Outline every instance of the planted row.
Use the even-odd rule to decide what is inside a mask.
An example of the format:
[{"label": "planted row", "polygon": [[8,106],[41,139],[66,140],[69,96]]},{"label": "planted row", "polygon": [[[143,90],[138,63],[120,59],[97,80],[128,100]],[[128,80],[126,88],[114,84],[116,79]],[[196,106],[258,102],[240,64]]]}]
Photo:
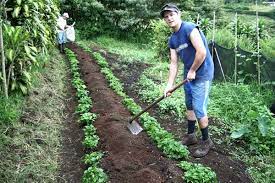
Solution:
[{"label": "planted row", "polygon": [[[84,82],[81,78],[79,70],[79,63],[74,53],[66,48],[66,53],[69,59],[71,67],[72,79],[72,83],[75,89],[76,89],[76,93],[78,101],[78,105],[76,109],[76,113],[80,116],[79,122],[85,125],[84,130],[84,141],[82,142],[85,147],[92,150],[96,148],[99,142],[99,138],[96,134],[96,129],[93,125],[93,123],[97,118],[96,114],[90,112],[92,105],[92,101],[89,96],[89,92]],[[85,155],[84,159],[84,163],[89,166],[87,170],[85,170],[82,181],[84,183],[105,183],[108,179],[102,168],[99,167],[100,160],[103,156],[103,153],[94,151],[94,152]]]}]

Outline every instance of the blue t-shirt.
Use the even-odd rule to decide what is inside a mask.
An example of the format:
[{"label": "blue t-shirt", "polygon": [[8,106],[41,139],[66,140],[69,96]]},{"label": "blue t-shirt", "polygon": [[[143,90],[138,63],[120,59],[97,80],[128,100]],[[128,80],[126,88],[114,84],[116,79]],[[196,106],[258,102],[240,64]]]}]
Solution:
[{"label": "blue t-shirt", "polygon": [[[169,40],[169,46],[171,49],[175,49],[178,55],[183,62],[184,64],[184,78],[186,78],[187,74],[191,67],[194,61],[196,51],[192,44],[191,40],[190,39],[190,34],[193,30],[194,28],[198,28],[195,24],[188,22],[182,22],[180,29],[172,34]],[[214,71],[214,66],[213,62],[208,46],[207,41],[204,34],[199,30],[202,39],[207,52],[206,57],[204,61],[201,65],[196,72],[196,80],[211,80],[213,79]]]}]

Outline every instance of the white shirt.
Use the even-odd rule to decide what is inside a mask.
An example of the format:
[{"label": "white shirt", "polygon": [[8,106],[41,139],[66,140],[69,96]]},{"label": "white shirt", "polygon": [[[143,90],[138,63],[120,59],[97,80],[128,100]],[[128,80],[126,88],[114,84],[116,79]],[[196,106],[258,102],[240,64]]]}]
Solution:
[{"label": "white shirt", "polygon": [[[58,25],[57,30],[58,33],[64,31],[65,29],[66,24],[67,26],[67,22],[61,15],[57,20],[57,27]],[[62,30],[60,30],[61,27]]]}]

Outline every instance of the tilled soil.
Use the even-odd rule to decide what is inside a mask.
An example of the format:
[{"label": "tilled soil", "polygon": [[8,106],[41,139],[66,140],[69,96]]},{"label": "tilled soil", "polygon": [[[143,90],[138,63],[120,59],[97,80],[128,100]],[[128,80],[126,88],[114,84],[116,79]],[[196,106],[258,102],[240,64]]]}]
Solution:
[{"label": "tilled soil", "polygon": [[151,141],[145,132],[142,132],[138,135],[132,135],[126,127],[128,120],[131,116],[129,112],[125,108],[121,102],[121,98],[114,93],[109,87],[97,64],[90,56],[90,55],[75,45],[73,44],[69,47],[75,52],[80,63],[80,69],[93,101],[93,105],[92,112],[97,113],[98,117],[94,124],[97,129],[97,132],[100,138],[100,143],[98,149],[106,153],[101,162],[101,166],[108,175],[111,183],[143,183],[182,182],[182,177],[183,172],[176,166],[177,162],[166,158]]},{"label": "tilled soil", "polygon": [[[220,182],[223,183],[247,183],[252,181],[246,171],[246,167],[244,163],[230,158],[228,151],[224,149],[221,145],[215,144],[215,148],[210,151],[208,155],[202,158],[196,159],[192,157],[190,161],[204,164],[205,165],[211,167],[216,173]],[[127,94],[134,99],[140,105],[144,108],[149,105],[142,102],[137,98],[138,94],[133,86],[138,79],[144,69],[145,69],[149,66],[145,64],[134,63],[122,68],[119,64],[122,61],[119,61],[119,56],[114,54],[109,53],[105,50],[103,55],[110,65],[112,69],[115,74],[124,84],[125,89]],[[178,139],[182,139],[186,132],[186,122],[180,123],[175,122],[172,117],[161,118],[158,114],[157,109],[158,108],[154,108],[148,112],[157,119],[161,122],[161,126],[165,128],[168,131],[174,134]],[[191,153],[195,150],[196,146],[191,146],[189,149]],[[98,47],[93,47],[92,50],[97,51],[102,49]],[[210,120],[210,129],[211,131],[211,126],[214,121]]]},{"label": "tilled soil", "polygon": [[74,96],[76,95],[75,90],[71,84],[71,81],[69,81],[68,86],[69,94],[66,100],[66,113],[64,127],[62,131],[62,144],[60,155],[60,168],[61,168],[58,182],[63,183],[75,183],[80,182],[85,168],[84,162],[83,164],[82,159],[85,154],[85,149],[82,144],[84,136],[82,128],[77,121],[78,117],[75,112],[75,109],[77,105],[77,101]]}]

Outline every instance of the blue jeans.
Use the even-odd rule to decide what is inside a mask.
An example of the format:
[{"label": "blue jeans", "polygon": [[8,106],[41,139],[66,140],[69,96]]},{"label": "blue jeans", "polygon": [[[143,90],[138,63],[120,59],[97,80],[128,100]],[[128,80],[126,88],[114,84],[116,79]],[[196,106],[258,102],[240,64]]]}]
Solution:
[{"label": "blue jeans", "polygon": [[66,38],[65,31],[61,31],[63,32],[58,32],[57,38],[58,44],[61,44],[66,43]]},{"label": "blue jeans", "polygon": [[207,116],[207,108],[209,95],[211,84],[213,82],[209,81],[194,80],[194,81],[189,82],[184,85],[185,97],[185,103],[188,111],[189,110],[194,110],[194,112],[196,116],[197,119],[200,119],[206,116]]}]

